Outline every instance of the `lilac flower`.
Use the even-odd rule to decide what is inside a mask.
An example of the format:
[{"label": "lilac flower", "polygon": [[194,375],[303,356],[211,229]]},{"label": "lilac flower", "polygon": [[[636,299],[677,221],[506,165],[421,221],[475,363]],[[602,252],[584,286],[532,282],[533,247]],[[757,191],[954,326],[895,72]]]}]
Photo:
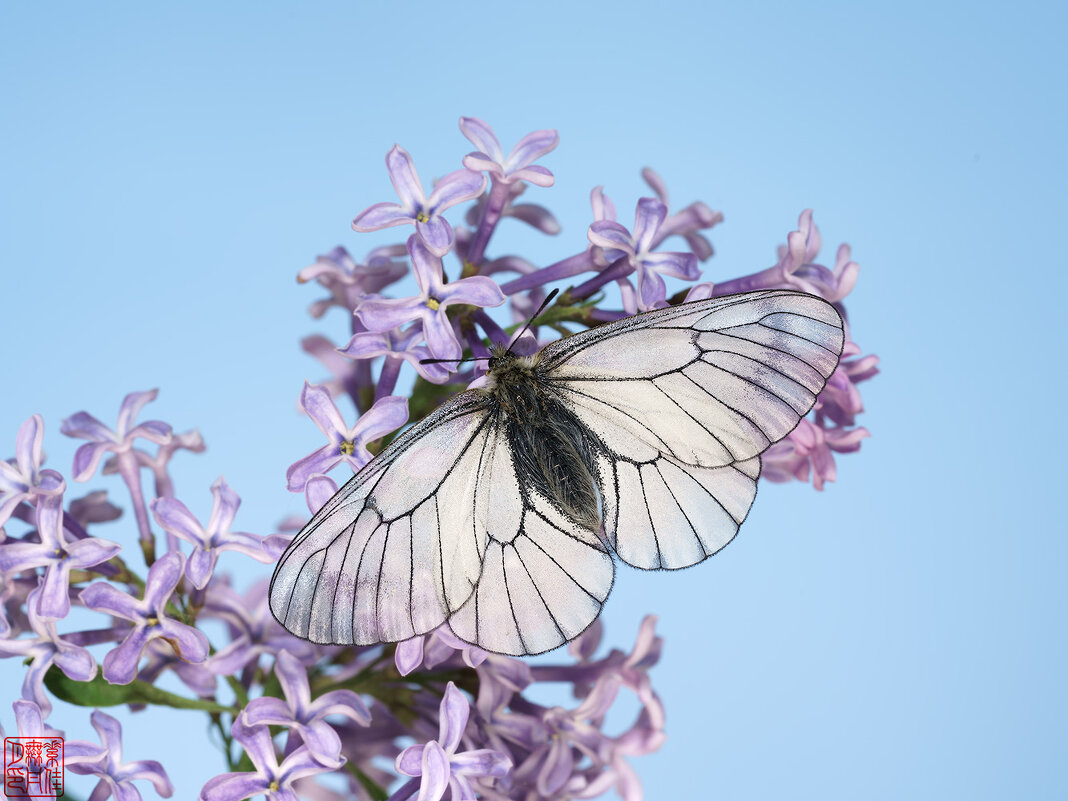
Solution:
[{"label": "lilac flower", "polygon": [[251,727],[273,725],[283,726],[297,733],[313,757],[324,765],[338,767],[345,761],[341,756],[341,742],[336,732],[324,719],[327,715],[344,715],[363,727],[371,723],[370,712],[356,693],[350,690],[337,690],[325,693],[312,701],[305,667],[290,651],[284,650],[277,655],[274,672],[285,695],[285,701],[278,698],[266,696],[254,699],[248,704],[242,714],[245,724]]},{"label": "lilac flower", "polygon": [[[140,465],[152,471],[155,481],[155,493],[157,497],[174,497],[173,482],[168,471],[168,464],[177,450],[186,450],[196,453],[203,453],[206,447],[200,431],[194,430],[174,435],[166,442],[159,446],[154,456],[136,447],[132,451]],[[105,462],[102,473],[106,475],[119,472],[117,457],[111,457]]]},{"label": "lilac flower", "polygon": [[598,680],[589,694],[575,710],[568,710],[558,707],[548,710],[542,718],[550,733],[548,740],[531,754],[515,771],[516,781],[533,783],[540,795],[554,798],[571,777],[577,763],[575,749],[597,763],[609,760],[612,746],[610,738],[602,732],[599,725],[614,701],[621,683],[620,676],[608,673]]},{"label": "lilac flower", "polygon": [[143,597],[140,601],[104,581],[95,582],[80,593],[80,599],[85,607],[133,622],[133,627],[120,644],[106,655],[103,662],[104,677],[112,684],[128,684],[134,679],[142,653],[149,642],[156,639],[166,640],[180,657],[187,662],[201,663],[208,657],[209,645],[206,636],[195,628],[172,619],[166,614],[166,606],[182,575],[185,560],[180,552],[170,551],[158,559],[149,570]]},{"label": "lilac flower", "polygon": [[139,790],[132,784],[136,780],[145,780],[150,782],[160,796],[167,798],[173,794],[173,787],[162,765],[154,760],[143,760],[126,763],[122,762],[122,727],[116,719],[99,710],[94,710],[90,718],[93,727],[97,732],[104,749],[101,760],[95,761],[85,761],[72,765],[67,763],[73,773],[98,776],[100,780],[90,797],[94,801],[102,801],[112,795],[119,801],[140,801],[142,797]]},{"label": "lilac flower", "polygon": [[166,531],[194,545],[186,566],[186,573],[196,589],[203,589],[210,579],[220,552],[227,550],[240,552],[261,562],[273,561],[271,557],[264,549],[262,536],[229,530],[241,501],[238,496],[220,476],[212,485],[213,503],[212,513],[206,528],[202,526],[182,502],[174,498],[157,498],[150,504],[156,520]]},{"label": "lilac flower", "polygon": [[[559,234],[562,230],[559,222],[549,209],[539,204],[514,202],[527,190],[527,184],[517,181],[506,185],[508,190],[499,217],[510,217],[526,224],[548,235],[554,236]],[[467,210],[464,219],[470,226],[477,226],[485,216],[490,198],[484,194],[477,199]],[[456,233],[455,251],[464,261],[471,261],[468,257],[475,233],[463,228],[457,228]],[[486,274],[484,270],[480,270],[480,274]]]},{"label": "lilac flower", "polygon": [[200,801],[239,801],[264,793],[269,801],[300,801],[292,786],[300,778],[325,772],[331,769],[319,764],[306,746],[302,746],[288,755],[279,766],[269,730],[267,726],[245,727],[239,717],[232,728],[233,737],[244,747],[246,753],[256,768],[255,772],[227,773],[210,779],[201,790]]},{"label": "lilac flower", "polygon": [[97,666],[91,654],[86,649],[65,641],[58,635],[55,622],[40,615],[37,609],[42,590],[41,584],[29,594],[27,601],[27,611],[30,628],[37,637],[33,639],[0,639],[0,655],[5,657],[18,656],[31,660],[22,687],[23,698],[34,701],[45,716],[51,711],[51,704],[43,686],[44,675],[52,664],[56,664],[68,677],[77,681],[89,681],[96,675]]},{"label": "lilac flower", "polygon": [[338,306],[351,312],[361,295],[377,293],[387,286],[403,277],[407,272],[407,263],[395,259],[405,256],[407,251],[403,243],[376,248],[369,252],[363,263],[357,263],[344,247],[336,247],[330,253],[318,256],[315,263],[301,270],[297,276],[298,283],[304,283],[314,280],[331,292],[331,297],[313,303],[309,310],[313,317],[319,318],[332,306]]},{"label": "lilac flower", "polygon": [[162,445],[167,443],[171,436],[171,425],[157,421],[150,421],[134,426],[134,421],[143,406],[157,397],[158,390],[129,393],[122,402],[115,431],[110,429],[87,412],[79,412],[64,420],[60,430],[68,436],[90,440],[88,444],[79,447],[74,456],[74,477],[76,481],[86,481],[92,475],[105,452],[116,453],[116,467],[130,491],[142,547],[151,562],[154,549],[154,537],[150,528],[147,509],[141,487],[140,466],[133,450],[133,441],[140,437]]},{"label": "lilac flower", "polygon": [[231,676],[244,670],[250,665],[254,668],[262,654],[275,655],[285,649],[291,652],[302,661],[314,660],[316,651],[310,643],[295,638],[281,627],[267,609],[267,582],[255,584],[244,597],[222,583],[213,582],[209,587],[205,601],[204,614],[225,621],[229,630],[231,642],[208,659],[204,665],[218,676]]},{"label": "lilac flower", "polygon": [[454,801],[476,798],[469,780],[477,778],[504,778],[511,767],[511,761],[503,753],[490,749],[480,749],[457,753],[471,709],[466,698],[450,681],[440,705],[440,727],[438,740],[406,748],[396,759],[395,766],[398,772],[415,778],[403,786],[393,797],[397,801],[412,797],[418,787],[419,801],[439,801],[448,786]]},{"label": "lilac flower", "polygon": [[553,186],[554,178],[548,169],[532,164],[535,160],[555,149],[560,139],[555,130],[538,130],[523,137],[506,158],[494,132],[486,123],[474,117],[460,117],[460,126],[462,133],[478,150],[467,155],[463,159],[464,166],[473,171],[486,171],[496,181],[507,183],[524,181],[543,187]]},{"label": "lilac flower", "polygon": [[18,504],[24,501],[31,502],[42,496],[62,494],[65,488],[64,478],[57,472],[50,469],[41,469],[44,426],[40,415],[34,414],[20,426],[16,439],[16,457],[10,462],[0,460],[0,531]]},{"label": "lilac flower", "polygon": [[426,668],[430,670],[452,658],[457,653],[461,653],[463,661],[469,668],[477,668],[487,657],[487,652],[456,637],[445,623],[442,626],[424,635],[419,635],[397,644],[395,654],[395,664],[399,673],[403,676],[408,675],[425,662]]},{"label": "lilac flower", "polygon": [[396,144],[385,157],[391,181],[402,203],[376,203],[361,213],[352,221],[352,228],[360,233],[408,223],[414,223],[419,237],[430,252],[439,257],[449,251],[453,241],[453,231],[441,215],[449,207],[478,196],[485,189],[486,179],[480,173],[465,169],[458,170],[437,181],[429,197],[425,196],[415,168],[407,151]]},{"label": "lilac flower", "polygon": [[74,521],[84,529],[90,525],[103,522],[108,522],[118,519],[122,513],[122,509],[108,501],[107,490],[96,490],[70,502],[66,516]]},{"label": "lilac flower", "polygon": [[[651,247],[656,247],[671,235],[678,235],[684,238],[698,260],[705,261],[713,255],[712,245],[700,231],[711,228],[723,221],[723,214],[710,208],[702,202],[695,202],[678,212],[667,217],[663,222]],[[653,169],[643,168],[642,177],[653,190],[659,200],[667,208],[671,207],[666,186],[660,176]]]},{"label": "lilac flower", "polygon": [[460,358],[461,349],[446,313],[446,308],[453,304],[469,304],[480,307],[498,306],[506,300],[499,286],[491,279],[484,276],[473,276],[444,284],[442,262],[428,250],[417,237],[413,236],[407,241],[416,278],[422,293],[412,298],[390,299],[369,298],[362,301],[355,313],[370,331],[385,331],[399,327],[410,321],[421,319],[428,347],[434,358],[447,359]]},{"label": "lilac flower", "polygon": [[8,574],[38,567],[46,567],[41,593],[36,612],[44,617],[59,619],[65,617],[70,611],[69,591],[70,570],[88,568],[105,562],[120,552],[121,546],[113,542],[93,537],[71,541],[66,540],[63,531],[62,495],[48,495],[40,497],[36,511],[37,529],[41,543],[11,542],[0,544],[0,571]]},{"label": "lilac flower", "polygon": [[[64,732],[52,728],[44,724],[45,712],[33,701],[21,699],[15,701],[12,705],[15,716],[18,736],[38,738],[64,738]],[[65,740],[63,751],[64,765],[74,770],[74,766],[98,763],[105,757],[105,750],[102,746],[84,741]],[[3,730],[0,726],[0,737],[3,737]]]},{"label": "lilac flower", "polygon": [[[446,383],[450,373],[439,364],[420,364],[421,360],[431,358],[427,346],[415,344],[423,340],[422,323],[416,323],[405,329],[394,329],[384,332],[361,332],[354,334],[346,346],[337,350],[349,359],[371,359],[381,356],[386,357],[378,384],[378,393],[385,395],[390,394],[395,385],[396,376],[402,363],[407,362],[426,380],[436,384]],[[392,377],[392,381],[387,380],[387,376]]]},{"label": "lilac flower", "polygon": [[355,473],[372,458],[366,445],[400,428],[408,420],[408,400],[399,396],[388,396],[380,399],[350,427],[346,426],[334,401],[324,387],[305,383],[301,398],[301,407],[329,440],[327,445],[291,465],[287,472],[288,490],[295,492],[303,491],[308,481],[313,475],[326,473],[345,460]]},{"label": "lilac flower", "polygon": [[862,440],[871,434],[863,427],[849,429],[841,427],[826,429],[804,418],[800,423],[788,437],[769,448],[762,456],[762,477],[774,482],[790,481],[792,477],[807,483],[811,471],[814,488],[821,491],[825,482],[836,480],[836,466],[832,452],[858,452]]},{"label": "lilac flower", "polygon": [[218,677],[205,666],[207,662],[194,664],[184,660],[178,655],[170,644],[161,639],[155,639],[149,641],[143,653],[145,660],[136,678],[149,684],[155,684],[160,675],[166,670],[170,670],[188,687],[201,697],[210,697],[214,695]]},{"label": "lilac flower", "polygon": [[143,406],[157,397],[158,389],[144,392],[129,393],[122,402],[115,430],[110,429],[93,416],[85,412],[79,412],[62,421],[61,430],[67,436],[90,440],[88,444],[80,446],[75,455],[73,469],[75,481],[85,481],[92,475],[104,453],[110,451],[121,455],[129,452],[135,439],[141,437],[162,445],[169,440],[172,430],[168,424],[157,421],[148,421],[133,427],[134,421]]},{"label": "lilac flower", "polygon": [[778,247],[778,262],[773,266],[754,274],[717,283],[716,294],[723,295],[769,288],[791,288],[818,295],[832,302],[840,302],[853,288],[859,272],[859,266],[850,259],[850,249],[846,244],[839,248],[836,264],[834,270],[813,263],[821,246],[821,239],[818,228],[813,222],[811,209],[806,209],[800,215],[797,230],[790,233],[787,238],[787,245]]},{"label": "lilac flower", "polygon": [[588,236],[590,242],[605,249],[605,257],[612,262],[622,259],[638,273],[639,309],[648,310],[662,306],[666,299],[666,288],[661,273],[693,281],[700,277],[696,257],[691,253],[652,252],[653,243],[666,216],[666,205],[652,198],[641,198],[637,205],[633,234],[618,223],[608,220],[596,221],[589,227]]}]

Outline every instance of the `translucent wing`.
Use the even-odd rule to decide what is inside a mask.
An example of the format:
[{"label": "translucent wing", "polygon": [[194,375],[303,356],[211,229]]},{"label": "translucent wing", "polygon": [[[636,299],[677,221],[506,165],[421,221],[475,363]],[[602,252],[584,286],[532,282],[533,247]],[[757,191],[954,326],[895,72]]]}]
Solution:
[{"label": "translucent wing", "polygon": [[597,442],[605,537],[625,562],[644,569],[685,567],[705,559],[732,539],[754,500],[761,452],[788,434],[811,408],[837,363],[845,340],[841,319],[834,307],[816,296],[785,290],[768,290],[705,300],[639,315],[561,340],[544,348],[538,367],[569,410],[588,428]]},{"label": "translucent wing", "polygon": [[270,607],[275,617],[292,633],[315,642],[364,645],[400,641],[436,628],[468,600],[481,574],[487,542],[487,489],[492,486],[488,456],[494,449],[497,425],[487,410],[489,399],[483,392],[465,392],[451,399],[403,434],[337,492],[294,539],[278,562],[270,587]]},{"label": "translucent wing", "polygon": [[569,409],[615,453],[644,462],[663,452],[687,464],[714,467],[751,459],[790,432],[811,407],[837,364],[844,342],[843,324],[835,308],[815,295],[785,290],[768,290],[705,300],[638,315],[552,343],[541,352],[539,371],[557,389]]},{"label": "translucent wing", "polygon": [[487,531],[489,540],[476,588],[464,605],[448,619],[450,626],[459,638],[493,652],[514,655],[535,654],[550,650],[576,637],[596,619],[612,587],[614,572],[613,560],[596,534],[562,515],[551,502],[518,481],[512,458],[512,445],[500,431],[490,459],[492,482],[484,497],[492,513]]}]

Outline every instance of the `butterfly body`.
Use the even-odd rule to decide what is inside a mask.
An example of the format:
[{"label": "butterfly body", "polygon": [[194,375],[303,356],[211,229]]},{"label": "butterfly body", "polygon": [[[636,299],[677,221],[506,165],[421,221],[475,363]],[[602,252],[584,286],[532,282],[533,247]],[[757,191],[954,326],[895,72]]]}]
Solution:
[{"label": "butterfly body", "polygon": [[566,407],[544,372],[537,357],[516,356],[498,348],[490,362],[486,391],[491,399],[491,414],[496,417],[497,426],[504,431],[510,444],[519,486],[552,500],[559,511],[578,525],[596,531],[600,524],[595,455],[588,431]]},{"label": "butterfly body", "polygon": [[765,290],[693,302],[637,315],[553,342],[531,357],[495,351],[484,387],[458,394],[403,433],[340,489],[295,538],[281,558],[269,588],[271,612],[289,631],[314,642],[365,645],[409,639],[446,623],[459,638],[494,652],[515,655],[542,653],[573,639],[597,618],[614,582],[614,557],[641,569],[676,569],[697,564],[724,547],[735,535],[755,499],[761,452],[790,432],[812,407],[838,362],[844,343],[844,326],[836,309],[821,298],[791,290]]}]

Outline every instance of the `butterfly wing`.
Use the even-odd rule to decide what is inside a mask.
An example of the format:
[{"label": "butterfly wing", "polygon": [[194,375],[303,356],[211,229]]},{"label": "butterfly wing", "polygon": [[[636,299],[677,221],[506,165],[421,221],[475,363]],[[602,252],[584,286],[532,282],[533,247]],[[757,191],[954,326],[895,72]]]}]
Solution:
[{"label": "butterfly wing", "polygon": [[365,645],[404,640],[438,627],[469,598],[480,577],[487,544],[487,489],[492,487],[490,459],[498,433],[495,418],[487,411],[491,400],[484,392],[472,391],[459,394],[402,434],[337,492],[294,539],[280,559],[272,578],[269,595],[272,614],[293,634],[320,643]]},{"label": "butterfly wing", "polygon": [[843,324],[835,308],[816,296],[788,290],[769,290],[704,300],[639,315],[549,344],[542,352],[538,367],[568,409],[588,428],[597,442],[605,535],[623,561],[643,569],[684,567],[695,563],[722,548],[733,537],[755,498],[760,453],[790,432],[810,409],[837,364],[844,342]]},{"label": "butterfly wing", "polygon": [[597,618],[613,584],[614,564],[606,548],[595,533],[562,515],[553,503],[518,479],[513,460],[513,446],[502,429],[497,434],[491,461],[491,483],[486,499],[493,514],[488,517],[488,538],[482,572],[468,601],[448,619],[450,627],[459,638],[493,652],[511,655],[525,655],[546,652],[575,638]]}]

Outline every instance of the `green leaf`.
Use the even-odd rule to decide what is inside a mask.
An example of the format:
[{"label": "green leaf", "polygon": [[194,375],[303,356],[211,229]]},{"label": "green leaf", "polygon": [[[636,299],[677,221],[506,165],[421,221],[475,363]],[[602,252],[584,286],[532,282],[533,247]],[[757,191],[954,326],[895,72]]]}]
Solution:
[{"label": "green leaf", "polygon": [[125,704],[150,704],[178,708],[237,714],[239,710],[207,700],[187,698],[161,689],[142,681],[137,680],[125,685],[110,684],[99,672],[90,682],[73,681],[54,665],[45,674],[44,683],[54,696],[71,704],[90,707],[104,707]]}]

